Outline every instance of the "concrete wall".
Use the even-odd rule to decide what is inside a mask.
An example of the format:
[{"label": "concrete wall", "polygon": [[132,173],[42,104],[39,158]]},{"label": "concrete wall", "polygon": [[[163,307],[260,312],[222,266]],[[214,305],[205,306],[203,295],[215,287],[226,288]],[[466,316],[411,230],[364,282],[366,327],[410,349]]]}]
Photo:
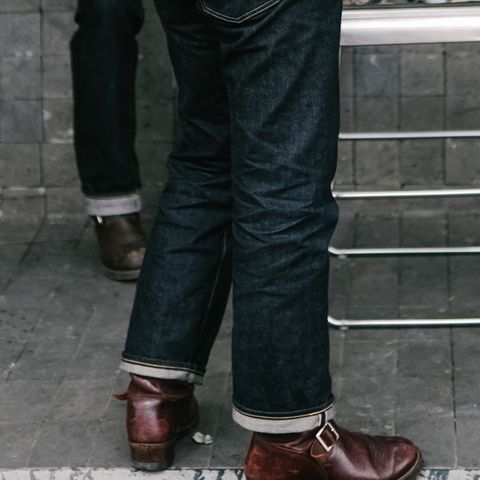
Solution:
[{"label": "concrete wall", "polygon": [[[452,44],[448,45],[416,45],[385,47],[365,47],[347,50],[343,54],[343,127],[345,131],[475,129],[480,128],[480,91],[478,87],[480,79],[480,44]],[[480,141],[464,140],[407,140],[400,141],[343,142],[338,182],[344,184],[373,187],[384,186],[403,187],[480,185]]]},{"label": "concrete wall", "polygon": [[[83,211],[72,147],[72,102],[68,42],[75,28],[73,18],[76,0],[0,0],[0,212],[7,214],[77,213]],[[476,129],[480,120],[480,94],[478,88],[480,77],[480,47],[471,44],[344,49],[342,55],[343,131],[439,129],[448,128]],[[337,181],[340,188],[360,187],[365,188],[441,186],[480,186],[480,141],[464,140],[440,141],[418,141],[342,142]],[[150,0],[144,0],[148,19],[140,36],[141,58],[138,74],[138,150],[145,187],[146,208],[151,211],[165,178],[164,162],[174,138],[174,86],[161,29]]]}]

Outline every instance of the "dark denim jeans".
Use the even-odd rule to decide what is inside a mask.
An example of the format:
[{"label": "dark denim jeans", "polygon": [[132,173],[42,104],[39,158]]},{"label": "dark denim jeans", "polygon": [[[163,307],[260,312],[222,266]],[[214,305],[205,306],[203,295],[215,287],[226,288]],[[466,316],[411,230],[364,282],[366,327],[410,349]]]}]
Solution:
[{"label": "dark denim jeans", "polygon": [[199,381],[206,368],[209,352],[220,325],[229,288],[229,266],[232,261],[234,325],[233,332],[233,399],[237,422],[251,429],[275,432],[314,429],[319,415],[332,404],[327,316],[328,270],[329,266],[328,245],[339,215],[330,188],[336,165],[339,120],[338,59],[341,6],[340,0],[199,0],[156,0],[157,8],[167,34],[169,49],[179,88],[178,110],[183,126],[183,137],[169,160],[169,179],[163,194],[139,281],[122,366],[126,371],[151,376]]},{"label": "dark denim jeans", "polygon": [[138,52],[136,38],[144,19],[144,11],[140,0],[78,0],[78,6],[75,18],[78,28],[71,42],[72,73],[73,77],[75,146],[79,173],[84,194],[88,197],[100,198],[122,196],[136,193],[141,187],[137,158],[134,150],[135,128],[135,78]]}]

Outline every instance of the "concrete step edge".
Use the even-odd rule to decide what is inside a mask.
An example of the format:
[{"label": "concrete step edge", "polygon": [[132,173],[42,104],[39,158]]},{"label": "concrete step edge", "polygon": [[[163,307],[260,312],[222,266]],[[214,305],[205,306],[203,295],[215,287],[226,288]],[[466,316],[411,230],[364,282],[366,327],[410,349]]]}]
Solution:
[{"label": "concrete step edge", "polygon": [[[152,473],[139,472],[126,468],[88,468],[72,469],[68,468],[50,469],[0,469],[0,480],[145,480],[152,480]],[[244,480],[242,469],[180,469],[160,472],[154,475],[155,480]],[[458,469],[430,469],[432,470],[422,470],[416,480],[480,480],[480,470]]]}]

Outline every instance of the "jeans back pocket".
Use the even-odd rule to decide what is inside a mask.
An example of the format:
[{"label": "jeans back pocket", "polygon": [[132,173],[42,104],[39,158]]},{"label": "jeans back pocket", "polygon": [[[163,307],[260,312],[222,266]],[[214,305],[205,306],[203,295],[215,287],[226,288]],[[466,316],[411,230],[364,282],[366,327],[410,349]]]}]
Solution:
[{"label": "jeans back pocket", "polygon": [[198,0],[199,5],[204,13],[222,20],[233,23],[241,23],[263,12],[281,1],[279,0]]}]

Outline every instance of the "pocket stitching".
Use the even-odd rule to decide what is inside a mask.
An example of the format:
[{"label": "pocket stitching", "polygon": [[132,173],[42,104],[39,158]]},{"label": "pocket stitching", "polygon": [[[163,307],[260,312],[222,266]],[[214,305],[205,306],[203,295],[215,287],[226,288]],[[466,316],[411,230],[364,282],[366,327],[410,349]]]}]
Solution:
[{"label": "pocket stitching", "polygon": [[219,19],[234,23],[241,23],[246,20],[264,11],[270,7],[278,3],[281,0],[269,0],[252,10],[238,17],[233,17],[226,15],[220,13],[212,9],[206,5],[204,0],[199,0],[199,1],[204,12],[209,14]]}]

